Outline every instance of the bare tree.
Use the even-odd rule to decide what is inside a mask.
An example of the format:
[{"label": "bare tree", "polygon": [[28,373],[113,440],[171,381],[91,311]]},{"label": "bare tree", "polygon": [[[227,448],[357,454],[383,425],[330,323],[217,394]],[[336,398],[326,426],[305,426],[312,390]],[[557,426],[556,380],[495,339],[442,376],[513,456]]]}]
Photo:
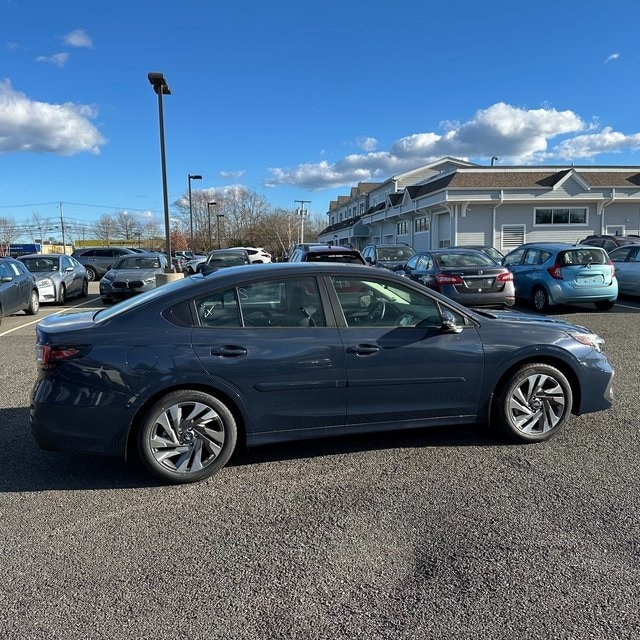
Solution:
[{"label": "bare tree", "polygon": [[119,211],[113,219],[114,229],[121,239],[128,241],[136,237],[136,233],[138,225],[134,217],[130,215],[127,211]]},{"label": "bare tree", "polygon": [[95,234],[98,239],[108,246],[116,234],[116,226],[113,217],[108,214],[103,214],[97,221],[95,227]]},{"label": "bare tree", "polygon": [[58,229],[58,224],[47,217],[43,217],[37,212],[33,212],[31,218],[29,225],[30,234],[33,242],[45,243],[48,232]]},{"label": "bare tree", "polygon": [[19,233],[19,229],[17,224],[14,219],[7,217],[0,217],[0,251],[5,252]]}]

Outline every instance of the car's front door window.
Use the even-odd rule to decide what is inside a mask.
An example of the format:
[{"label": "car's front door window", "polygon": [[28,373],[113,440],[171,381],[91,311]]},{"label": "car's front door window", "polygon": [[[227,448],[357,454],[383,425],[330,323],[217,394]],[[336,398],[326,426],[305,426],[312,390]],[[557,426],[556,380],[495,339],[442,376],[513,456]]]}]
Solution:
[{"label": "car's front door window", "polygon": [[[373,278],[348,278],[333,276],[332,280],[347,327],[371,326],[384,327],[435,327],[441,324],[440,312],[436,301],[427,294],[421,293],[400,283],[386,281]],[[464,324],[463,317],[457,313],[457,322]]]}]

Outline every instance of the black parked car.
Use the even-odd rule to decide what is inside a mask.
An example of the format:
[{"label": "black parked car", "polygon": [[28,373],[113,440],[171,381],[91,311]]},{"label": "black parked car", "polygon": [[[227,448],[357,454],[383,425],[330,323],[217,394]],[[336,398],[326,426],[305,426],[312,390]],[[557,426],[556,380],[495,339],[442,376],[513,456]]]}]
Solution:
[{"label": "black parked car", "polygon": [[400,243],[394,244],[379,244],[381,245],[372,244],[365,246],[362,250],[362,254],[366,262],[372,266],[393,270],[398,266],[403,264],[416,252],[410,245]]},{"label": "black parked car", "polygon": [[515,291],[513,274],[507,268],[497,264],[488,256],[477,250],[457,248],[449,248],[416,253],[404,265],[397,267],[396,271],[433,289],[465,305],[476,306],[511,307],[515,302]]},{"label": "black parked car", "polygon": [[366,263],[361,253],[356,249],[335,245],[317,244],[300,244],[294,250],[288,262],[334,262],[365,265]]},{"label": "black parked car", "polygon": [[3,316],[7,316],[23,310],[30,315],[35,315],[39,309],[39,295],[35,275],[30,272],[22,262],[7,256],[0,256],[0,323]]},{"label": "black parked car", "polygon": [[220,249],[209,252],[205,261],[200,265],[198,265],[198,271],[205,275],[211,273],[220,269],[234,266],[247,265],[251,264],[250,256],[245,249],[236,248],[238,249]]},{"label": "black parked car", "polygon": [[613,369],[602,351],[603,341],[588,330],[559,320],[508,311],[477,313],[391,271],[364,266],[307,262],[225,268],[206,277],[192,276],[174,281],[106,309],[45,318],[37,326],[38,378],[33,388],[30,413],[32,434],[43,449],[123,455],[136,448],[148,469],[164,481],[183,483],[200,480],[218,471],[227,462],[239,441],[251,445],[297,439],[424,427],[495,422],[519,442],[545,441],[563,427],[571,415],[603,410],[611,406]]},{"label": "black parked car", "polygon": [[590,235],[580,241],[580,244],[604,248],[607,253],[619,247],[631,244],[636,244],[640,243],[640,236],[634,235],[620,236],[612,235]]}]

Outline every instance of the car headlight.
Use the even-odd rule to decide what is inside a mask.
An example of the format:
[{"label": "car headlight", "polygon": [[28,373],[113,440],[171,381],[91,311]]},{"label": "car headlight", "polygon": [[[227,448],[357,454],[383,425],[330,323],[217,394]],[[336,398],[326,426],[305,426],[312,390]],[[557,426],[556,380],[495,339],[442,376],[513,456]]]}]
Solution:
[{"label": "car headlight", "polygon": [[143,281],[145,285],[148,284],[155,283],[156,279],[155,277],[149,277],[145,279]]},{"label": "car headlight", "polygon": [[603,346],[605,342],[603,338],[594,333],[576,332],[568,332],[568,335],[575,340],[600,352],[603,350]]},{"label": "car headlight", "polygon": [[37,281],[37,286],[42,288],[52,286],[53,284],[52,280],[49,278],[43,278]]},{"label": "car headlight", "polygon": [[115,276],[115,273],[111,271],[107,271],[107,273],[103,276],[103,280],[107,280],[110,281],[114,280]]}]

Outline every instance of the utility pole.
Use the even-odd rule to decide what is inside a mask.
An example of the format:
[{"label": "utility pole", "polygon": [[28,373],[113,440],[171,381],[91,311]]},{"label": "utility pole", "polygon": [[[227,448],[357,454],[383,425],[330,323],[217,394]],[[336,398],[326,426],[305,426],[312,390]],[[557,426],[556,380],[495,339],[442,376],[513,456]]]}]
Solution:
[{"label": "utility pole", "polygon": [[65,232],[64,224],[63,211],[63,204],[64,203],[60,202],[60,219],[61,223],[62,245],[62,250],[65,255],[66,253]]},{"label": "utility pole", "polygon": [[300,217],[300,223],[299,240],[300,244],[304,242],[304,216],[309,212],[304,209],[304,204],[311,204],[311,201],[301,200],[294,200],[294,203],[298,204],[299,202],[300,208],[296,211]]}]

